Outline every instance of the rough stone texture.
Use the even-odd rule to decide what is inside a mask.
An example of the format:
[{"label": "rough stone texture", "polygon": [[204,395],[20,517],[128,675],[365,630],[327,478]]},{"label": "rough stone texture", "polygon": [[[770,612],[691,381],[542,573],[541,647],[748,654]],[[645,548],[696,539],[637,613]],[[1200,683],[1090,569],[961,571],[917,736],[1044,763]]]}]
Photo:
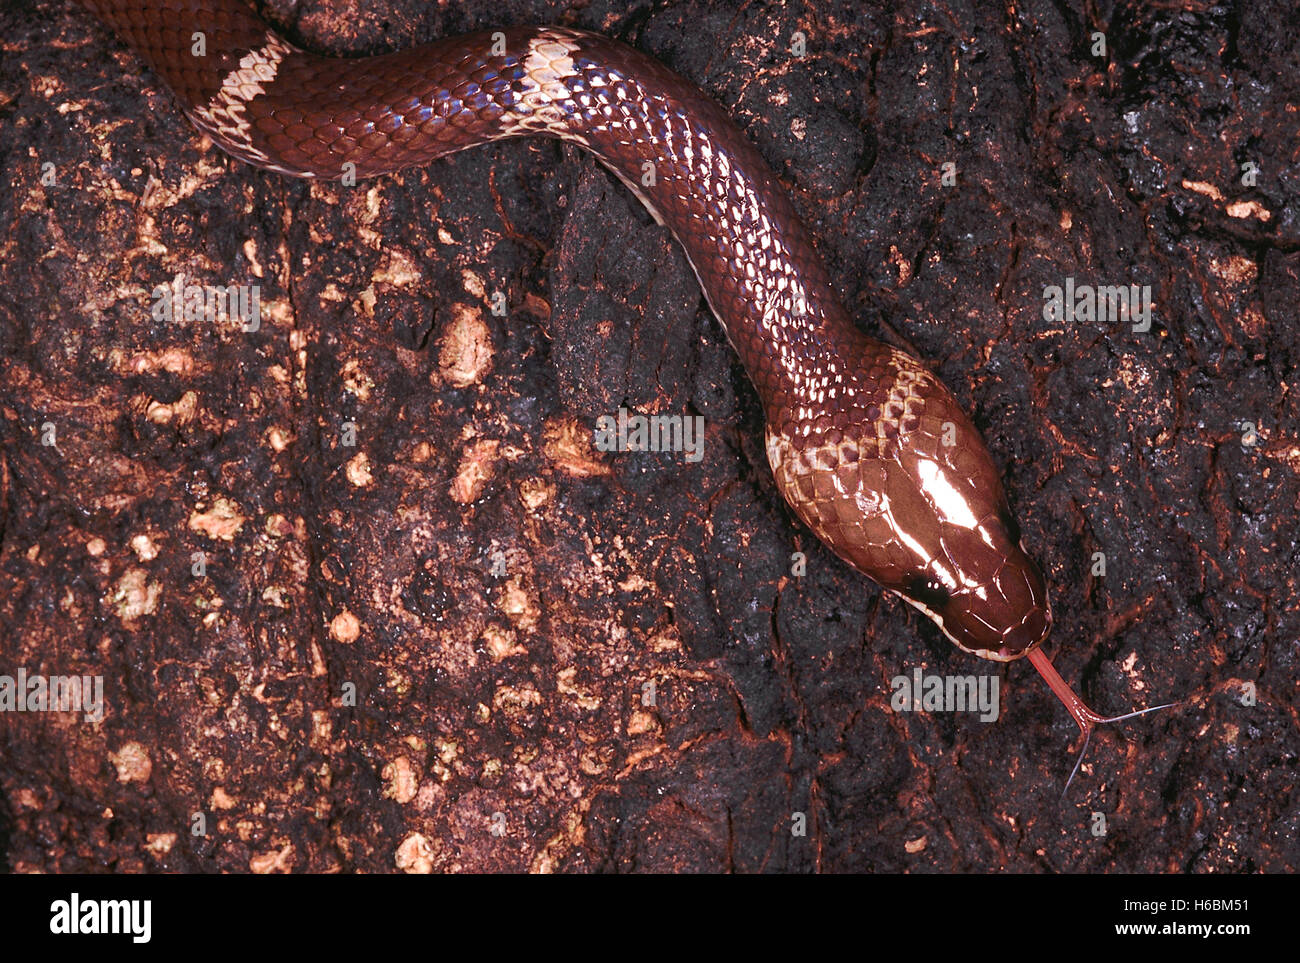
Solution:
[{"label": "rough stone texture", "polygon": [[[1300,641],[1296,339],[1300,295],[1300,45],[1286,2],[1164,5],[790,3],[463,3],[449,11],[412,0],[269,2],[264,9],[299,44],[340,54],[382,52],[462,30],[547,21],[606,31],[651,52],[725,103],[784,180],[863,327],[929,359],[983,429],[1055,598],[1057,667],[1103,712],[1182,697],[1184,706],[1101,732],[1064,804],[1073,723],[1026,663],[997,667],[957,653],[925,619],[839,563],[788,516],[765,465],[760,411],[680,252],[612,177],[578,150],[536,139],[496,145],[353,188],[293,181],[231,162],[197,134],[126,50],[68,3],[27,1],[0,11],[0,671],[103,675],[108,709],[97,725],[68,714],[0,714],[0,860],[16,871],[822,870],[1295,872]],[[707,417],[704,461],[591,449],[593,417],[619,408]],[[1003,682],[1001,719],[890,711],[890,679],[919,667],[934,674],[994,673]],[[151,290],[181,275],[196,285],[261,284],[263,329],[150,318]],[[1042,290],[1071,276],[1080,284],[1150,284],[1155,305],[1149,333],[1117,321],[1045,322]],[[794,550],[808,553],[806,575],[789,573]],[[807,35],[807,56],[790,55],[794,31]]]}]

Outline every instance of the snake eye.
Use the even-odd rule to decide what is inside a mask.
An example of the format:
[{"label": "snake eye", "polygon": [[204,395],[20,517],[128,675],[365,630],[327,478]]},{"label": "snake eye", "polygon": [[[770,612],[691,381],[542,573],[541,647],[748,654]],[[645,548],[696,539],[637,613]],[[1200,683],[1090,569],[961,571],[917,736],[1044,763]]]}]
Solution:
[{"label": "snake eye", "polygon": [[916,602],[932,612],[938,613],[942,611],[951,599],[950,593],[946,587],[932,577],[917,577],[911,581],[907,588],[907,595]]}]

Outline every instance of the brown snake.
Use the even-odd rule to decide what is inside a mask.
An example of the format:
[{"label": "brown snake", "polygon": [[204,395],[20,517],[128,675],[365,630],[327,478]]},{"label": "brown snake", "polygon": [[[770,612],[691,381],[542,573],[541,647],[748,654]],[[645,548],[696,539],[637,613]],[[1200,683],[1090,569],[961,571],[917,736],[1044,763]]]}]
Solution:
[{"label": "brown snake", "polygon": [[486,142],[536,133],[580,144],[611,169],[680,240],[708,300],[753,381],[765,411],[767,451],[779,490],[801,520],[839,557],[930,616],[960,649],[1004,663],[1027,655],[1087,735],[1102,719],[1069,690],[1041,649],[1053,622],[1044,577],[1025,551],[986,444],[951,394],[917,359],[862,334],[846,313],[794,209],[755,149],[710,98],[645,54],[597,34],[557,27],[522,27],[452,38],[393,54],[354,59],[327,58],[303,51],[276,35],[241,0],[81,0],[165,81],[190,119],[228,153],[259,167],[303,177],[378,176]]}]

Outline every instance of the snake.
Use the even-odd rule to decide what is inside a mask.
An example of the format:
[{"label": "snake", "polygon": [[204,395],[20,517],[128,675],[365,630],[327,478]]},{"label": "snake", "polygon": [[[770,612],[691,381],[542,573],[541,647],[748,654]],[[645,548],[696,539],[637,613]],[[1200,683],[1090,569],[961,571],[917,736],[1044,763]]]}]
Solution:
[{"label": "snake", "polygon": [[960,650],[996,663],[1028,658],[1088,737],[1096,724],[1119,721],[1166,705],[1106,718],[1089,708],[1056,671],[1043,649],[1054,622],[1043,572],[1027,551],[987,444],[950,390],[917,357],[863,333],[846,310],[794,206],[757,150],[712,98],[649,55],[604,35],[560,26],[517,26],[466,34],[382,55],[347,58],[319,55],[287,41],[241,0],[77,0],[121,39],[162,80],[192,123],[234,159],[294,177],[332,179],[382,176],[482,144],[523,136],[548,136],[582,147],[615,174],[682,246],[706,299],[756,390],[765,417],[765,448],[777,489],[796,517],[836,556],[924,613]]}]

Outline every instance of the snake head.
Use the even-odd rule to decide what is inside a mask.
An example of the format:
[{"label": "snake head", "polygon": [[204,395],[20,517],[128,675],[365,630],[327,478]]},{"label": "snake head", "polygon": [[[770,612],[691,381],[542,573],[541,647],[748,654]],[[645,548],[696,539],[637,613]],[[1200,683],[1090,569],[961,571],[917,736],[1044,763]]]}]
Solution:
[{"label": "snake head", "polygon": [[[1002,517],[989,518],[949,544],[953,557],[935,560],[898,590],[899,594],[938,624],[948,638],[964,651],[995,661],[1011,661],[1024,656],[1047,639],[1052,625],[1050,602],[1041,569],[1025,552]],[[974,561],[979,554],[998,557]]]},{"label": "snake head", "polygon": [[1048,637],[1051,625],[1050,603],[1042,571],[1024,550],[995,465],[983,440],[944,385],[909,356],[883,347],[832,415],[824,411],[768,429],[768,455],[780,490],[802,520],[839,556],[928,615],[960,649],[991,660],[1010,661],[1028,654]]}]

